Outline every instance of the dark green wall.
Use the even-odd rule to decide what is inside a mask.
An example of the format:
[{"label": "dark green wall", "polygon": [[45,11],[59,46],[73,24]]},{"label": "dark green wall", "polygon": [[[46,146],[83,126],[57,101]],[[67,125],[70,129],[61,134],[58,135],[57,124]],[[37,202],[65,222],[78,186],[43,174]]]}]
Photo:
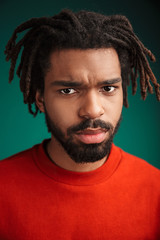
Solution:
[{"label": "dark green wall", "polygon": [[[46,1],[32,0],[25,1],[15,0],[0,0],[0,30],[1,34],[0,39],[0,108],[1,112],[0,119],[0,160],[17,152],[30,147],[37,143],[41,142],[44,138],[49,137],[42,114],[35,118],[28,114],[27,106],[23,104],[23,99],[19,87],[18,79],[16,76],[12,84],[8,85],[8,77],[9,63],[5,63],[5,58],[3,52],[6,44],[16,26],[32,17],[49,16],[54,15],[64,8],[69,8],[76,11],[82,9],[97,11],[106,14],[125,14],[130,20],[136,33],[146,46],[153,51],[157,59],[156,63],[152,64],[152,68],[157,78],[160,79],[160,13],[160,4],[155,1],[140,0],[120,0],[86,0],[78,1],[68,0],[64,1],[44,0]],[[160,169],[159,148],[160,150],[160,103],[157,102],[155,96],[149,96],[145,102],[141,100],[139,90],[135,97],[131,96],[131,89],[129,89],[129,99],[130,105],[129,109],[123,109],[123,121],[120,129],[115,139],[115,143],[125,150],[146,160]]]}]

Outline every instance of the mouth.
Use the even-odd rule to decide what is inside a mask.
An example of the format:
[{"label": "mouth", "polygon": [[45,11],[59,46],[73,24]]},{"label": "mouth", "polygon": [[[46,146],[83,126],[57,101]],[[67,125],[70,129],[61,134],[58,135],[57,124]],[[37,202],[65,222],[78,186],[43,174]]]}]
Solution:
[{"label": "mouth", "polygon": [[90,128],[86,129],[82,131],[78,131],[75,135],[77,139],[81,142],[85,143],[86,144],[91,144],[102,143],[106,138],[106,137],[108,130],[106,129],[98,129],[100,128],[96,129],[95,129]]}]

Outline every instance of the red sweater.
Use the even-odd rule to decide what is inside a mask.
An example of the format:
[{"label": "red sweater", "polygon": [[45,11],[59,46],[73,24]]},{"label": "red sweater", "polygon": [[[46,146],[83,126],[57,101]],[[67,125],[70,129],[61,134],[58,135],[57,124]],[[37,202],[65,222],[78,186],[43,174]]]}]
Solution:
[{"label": "red sweater", "polygon": [[156,240],[160,239],[160,171],[144,161],[125,152],[113,145],[108,159],[105,164],[96,170],[90,172],[80,173],[65,170],[53,164],[47,157],[42,144],[36,146],[31,149],[20,153],[0,162],[0,240],[72,240]]}]

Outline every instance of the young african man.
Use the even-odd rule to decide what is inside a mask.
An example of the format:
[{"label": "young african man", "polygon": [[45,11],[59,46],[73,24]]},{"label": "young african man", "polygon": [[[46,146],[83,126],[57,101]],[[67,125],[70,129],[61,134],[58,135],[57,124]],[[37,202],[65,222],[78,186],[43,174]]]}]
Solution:
[{"label": "young african man", "polygon": [[[51,133],[51,139],[46,140],[30,149],[17,154],[0,162],[0,210],[1,214],[0,223],[0,239],[25,240],[32,239],[36,240],[47,239],[101,239],[116,240],[160,239],[160,177],[159,170],[150,165],[145,161],[127,153],[113,144],[113,138],[120,124],[123,103],[127,108],[127,87],[132,80],[133,95],[137,88],[137,78],[139,73],[142,99],[146,98],[147,92],[152,93],[154,88],[158,100],[160,100],[159,85],[148,63],[147,56],[153,61],[155,61],[153,54],[142,44],[133,31],[132,27],[127,18],[120,15],[106,16],[92,12],[82,11],[75,13],[69,10],[65,10],[52,17],[34,18],[20,25],[14,32],[6,47],[7,60],[11,60],[10,82],[13,78],[16,61],[22,46],[23,50],[21,60],[17,73],[20,79],[20,87],[24,97],[24,102],[28,105],[30,113],[36,116],[39,111],[44,113],[48,129]],[[16,43],[17,34],[28,29],[28,31],[20,41]]]}]

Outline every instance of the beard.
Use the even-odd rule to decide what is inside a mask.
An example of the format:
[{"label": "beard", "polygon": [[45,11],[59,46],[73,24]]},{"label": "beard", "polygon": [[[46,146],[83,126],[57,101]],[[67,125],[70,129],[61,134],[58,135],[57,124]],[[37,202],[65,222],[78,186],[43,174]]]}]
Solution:
[{"label": "beard", "polygon": [[[110,152],[113,141],[114,136],[119,128],[122,117],[120,115],[120,117],[114,129],[112,124],[108,122],[105,122],[99,119],[95,120],[91,119],[87,119],[79,124],[77,125],[72,126],[67,129],[67,137],[65,137],[65,135],[57,124],[52,120],[50,118],[45,108],[45,118],[48,130],[61,145],[73,161],[77,163],[92,163],[102,159],[108,156]],[[75,142],[74,139],[74,133],[75,135],[78,131],[82,131],[88,128],[102,128],[107,130],[109,137],[101,143],[90,144],[86,144],[81,142]]]}]

